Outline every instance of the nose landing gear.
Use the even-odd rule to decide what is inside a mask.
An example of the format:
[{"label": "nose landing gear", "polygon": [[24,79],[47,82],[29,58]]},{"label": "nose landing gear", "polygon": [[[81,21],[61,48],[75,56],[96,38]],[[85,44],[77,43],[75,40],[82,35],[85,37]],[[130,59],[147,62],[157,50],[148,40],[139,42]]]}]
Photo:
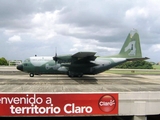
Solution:
[{"label": "nose landing gear", "polygon": [[34,77],[34,73],[30,73],[29,75],[30,77]]}]

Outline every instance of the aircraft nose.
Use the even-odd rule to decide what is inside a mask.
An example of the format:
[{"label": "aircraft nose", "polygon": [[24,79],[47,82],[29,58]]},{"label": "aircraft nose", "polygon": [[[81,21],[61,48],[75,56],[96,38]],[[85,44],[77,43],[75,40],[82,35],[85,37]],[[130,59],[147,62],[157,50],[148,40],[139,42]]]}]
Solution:
[{"label": "aircraft nose", "polygon": [[23,71],[23,65],[18,65],[17,68],[18,70]]}]

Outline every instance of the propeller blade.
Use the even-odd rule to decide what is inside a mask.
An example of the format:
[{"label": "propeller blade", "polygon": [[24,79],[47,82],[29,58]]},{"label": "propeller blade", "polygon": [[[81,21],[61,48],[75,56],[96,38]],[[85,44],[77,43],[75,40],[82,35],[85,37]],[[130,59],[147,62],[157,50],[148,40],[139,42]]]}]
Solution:
[{"label": "propeller blade", "polygon": [[56,52],[55,53],[55,57],[54,55],[53,60],[55,60],[57,63],[58,59],[57,54],[57,50],[55,50]]}]

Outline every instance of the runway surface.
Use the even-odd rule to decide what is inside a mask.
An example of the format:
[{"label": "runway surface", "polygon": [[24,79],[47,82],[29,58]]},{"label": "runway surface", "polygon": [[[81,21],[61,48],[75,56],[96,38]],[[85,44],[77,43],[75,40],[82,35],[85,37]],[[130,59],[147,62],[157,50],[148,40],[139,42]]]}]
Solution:
[{"label": "runway surface", "polygon": [[96,75],[86,75],[81,78],[79,78],[75,77],[71,78],[66,75],[35,75],[35,77],[29,77],[29,75],[25,73],[20,72],[13,68],[8,70],[8,68],[4,69],[0,67],[0,92],[123,92],[152,91],[160,91],[160,75],[129,75],[109,74],[104,74],[104,73]]}]

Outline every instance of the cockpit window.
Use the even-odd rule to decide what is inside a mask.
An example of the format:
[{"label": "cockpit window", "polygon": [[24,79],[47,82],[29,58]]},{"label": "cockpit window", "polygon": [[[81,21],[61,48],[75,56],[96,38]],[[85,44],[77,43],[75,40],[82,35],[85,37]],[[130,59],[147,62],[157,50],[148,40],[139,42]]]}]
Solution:
[{"label": "cockpit window", "polygon": [[29,61],[31,60],[27,59],[23,62],[31,62]]}]

